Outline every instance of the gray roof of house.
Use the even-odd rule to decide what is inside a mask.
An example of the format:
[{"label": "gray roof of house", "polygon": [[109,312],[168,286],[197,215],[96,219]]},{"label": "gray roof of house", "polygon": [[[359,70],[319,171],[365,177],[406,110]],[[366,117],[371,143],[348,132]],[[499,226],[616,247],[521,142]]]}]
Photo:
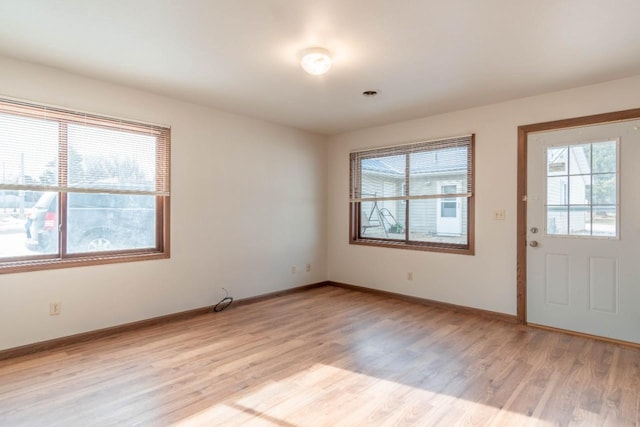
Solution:
[{"label": "gray roof of house", "polygon": [[[419,174],[427,174],[453,172],[466,172],[468,164],[468,151],[467,147],[456,147],[450,148],[412,153],[410,156],[410,166],[412,175]],[[388,175],[395,175],[403,178],[405,173],[406,159],[405,155],[394,155],[389,156],[365,159],[362,160],[361,165],[363,171],[377,172]]]}]

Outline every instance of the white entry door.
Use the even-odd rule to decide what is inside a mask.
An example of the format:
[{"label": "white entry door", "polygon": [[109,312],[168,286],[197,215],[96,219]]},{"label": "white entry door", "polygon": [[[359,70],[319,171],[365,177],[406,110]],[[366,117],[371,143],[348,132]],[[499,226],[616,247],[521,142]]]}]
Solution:
[{"label": "white entry door", "polygon": [[632,342],[640,343],[640,133],[640,121],[637,120],[546,132],[530,133],[528,137],[527,220],[527,322]]},{"label": "white entry door", "polygon": [[[436,227],[438,235],[452,235],[459,236],[462,232],[462,219],[461,204],[458,198],[454,197],[449,198],[446,197],[439,199],[436,207],[437,211],[436,218]],[[455,194],[461,192],[460,183],[452,181],[438,183],[440,194]]]}]

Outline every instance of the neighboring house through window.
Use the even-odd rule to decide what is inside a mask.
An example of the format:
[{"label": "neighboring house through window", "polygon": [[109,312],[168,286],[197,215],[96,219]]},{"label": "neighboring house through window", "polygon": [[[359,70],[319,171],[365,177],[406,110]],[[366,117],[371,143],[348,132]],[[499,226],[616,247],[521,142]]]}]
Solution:
[{"label": "neighboring house through window", "polygon": [[553,146],[547,148],[546,195],[546,234],[550,235],[610,238],[615,238],[619,236],[618,182],[620,173],[619,169],[618,140],[583,142],[577,144]]},{"label": "neighboring house through window", "polygon": [[473,221],[474,202],[473,191],[474,135],[353,152],[350,156],[350,243],[359,244],[472,254],[474,250]]},{"label": "neighboring house through window", "polygon": [[169,180],[170,132],[169,128],[8,100],[0,100],[0,272],[8,272],[169,257]]}]

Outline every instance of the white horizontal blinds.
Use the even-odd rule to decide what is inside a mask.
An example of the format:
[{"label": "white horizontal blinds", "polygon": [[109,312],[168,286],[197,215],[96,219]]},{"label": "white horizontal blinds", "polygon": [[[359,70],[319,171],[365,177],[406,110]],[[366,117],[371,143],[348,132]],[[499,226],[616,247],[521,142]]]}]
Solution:
[{"label": "white horizontal blinds", "polygon": [[[472,180],[472,135],[464,136],[435,141],[422,142],[351,153],[351,173],[350,202],[441,198],[446,193],[448,197],[471,197],[473,185]],[[444,180],[455,180],[456,184],[455,192],[449,187],[437,184]]]},{"label": "white horizontal blinds", "polygon": [[398,155],[383,156],[372,158],[362,159],[360,163],[362,169],[360,191],[360,197],[363,199],[381,199],[400,198],[404,196],[404,188],[406,164],[406,155],[402,154]]},{"label": "white horizontal blinds", "polygon": [[59,126],[57,122],[32,117],[6,113],[0,107],[0,188],[7,190],[38,190],[47,186],[57,186],[58,178],[58,146]]},{"label": "white horizontal blinds", "polygon": [[101,192],[131,194],[169,195],[169,129],[157,126],[138,123],[12,101],[0,100],[0,151],[5,168],[5,177],[0,186],[4,189],[32,191],[81,192]]}]

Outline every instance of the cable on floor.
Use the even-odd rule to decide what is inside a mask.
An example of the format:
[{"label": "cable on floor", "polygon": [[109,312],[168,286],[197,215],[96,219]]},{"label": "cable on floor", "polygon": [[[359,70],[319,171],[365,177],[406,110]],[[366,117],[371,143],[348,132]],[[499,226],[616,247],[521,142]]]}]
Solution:
[{"label": "cable on floor", "polygon": [[225,292],[225,297],[221,300],[213,307],[212,311],[215,312],[220,312],[226,309],[232,304],[233,300],[233,298],[229,296],[227,290],[224,288],[221,289]]}]

